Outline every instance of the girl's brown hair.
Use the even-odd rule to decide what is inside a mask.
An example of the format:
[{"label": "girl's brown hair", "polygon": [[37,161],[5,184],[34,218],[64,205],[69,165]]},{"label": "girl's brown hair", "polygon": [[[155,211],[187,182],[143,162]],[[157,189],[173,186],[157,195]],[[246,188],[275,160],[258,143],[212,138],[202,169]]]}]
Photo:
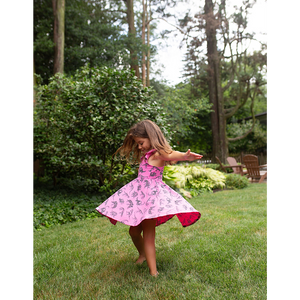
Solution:
[{"label": "girl's brown hair", "polygon": [[138,147],[137,143],[135,142],[134,137],[145,138],[149,138],[151,146],[159,152],[159,155],[163,151],[169,154],[172,153],[172,149],[158,126],[153,122],[149,120],[144,120],[132,126],[129,130],[125,138],[122,146],[116,151],[115,156],[119,151],[121,156],[125,156],[128,161],[130,160],[130,155],[133,151],[133,162],[139,162],[141,155],[141,151]]}]

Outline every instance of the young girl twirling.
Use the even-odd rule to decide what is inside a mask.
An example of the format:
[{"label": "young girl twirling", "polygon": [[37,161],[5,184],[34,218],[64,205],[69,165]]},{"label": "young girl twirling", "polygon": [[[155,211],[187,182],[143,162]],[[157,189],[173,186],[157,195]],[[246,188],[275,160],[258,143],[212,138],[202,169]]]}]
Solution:
[{"label": "young girl twirling", "polygon": [[135,162],[141,160],[137,178],[124,186],[95,209],[100,213],[109,218],[110,222],[115,225],[117,221],[130,226],[129,233],[135,246],[138,250],[139,256],[136,263],[141,264],[146,260],[149,268],[150,274],[156,277],[158,274],[156,266],[155,235],[155,227],[160,225],[166,222],[176,215],[184,228],[195,223],[202,215],[180,195],[162,181],[163,170],[166,162],[185,161],[190,161],[201,159],[202,155],[190,152],[190,150],[184,153],[172,150],[160,129],[155,123],[149,120],[144,120],[131,127],[126,136],[122,146],[117,151],[129,160],[130,155],[133,151],[133,158]]}]

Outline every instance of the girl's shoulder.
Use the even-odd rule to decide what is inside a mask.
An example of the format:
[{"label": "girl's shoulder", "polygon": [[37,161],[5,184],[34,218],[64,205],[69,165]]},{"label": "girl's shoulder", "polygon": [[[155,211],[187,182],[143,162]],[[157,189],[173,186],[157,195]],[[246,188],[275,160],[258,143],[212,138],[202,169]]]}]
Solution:
[{"label": "girl's shoulder", "polygon": [[149,153],[148,159],[149,159],[148,163],[153,166],[160,167],[164,167],[165,163],[163,159],[162,161],[161,155],[156,149],[152,149],[152,150],[147,153],[147,154]]}]

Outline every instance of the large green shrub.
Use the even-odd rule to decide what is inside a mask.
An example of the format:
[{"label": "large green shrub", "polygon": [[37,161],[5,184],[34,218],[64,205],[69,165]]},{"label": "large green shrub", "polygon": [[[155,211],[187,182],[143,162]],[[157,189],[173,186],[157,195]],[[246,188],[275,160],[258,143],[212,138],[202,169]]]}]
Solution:
[{"label": "large green shrub", "polygon": [[233,174],[228,174],[226,175],[226,179],[225,183],[227,188],[240,189],[247,187],[249,185],[249,181],[247,177],[232,173]]},{"label": "large green shrub", "polygon": [[164,170],[163,179],[164,182],[169,185],[173,188],[177,188],[182,195],[189,197],[187,190],[190,194],[190,197],[195,196],[205,191],[211,191],[214,189],[223,189],[225,186],[225,176],[222,172],[208,168],[200,166],[192,165],[177,165],[173,166],[166,166]]},{"label": "large green shrub", "polygon": [[[48,85],[40,86],[37,90],[37,102],[34,113],[34,152],[35,158],[42,158],[48,174],[56,175],[81,176],[92,179],[97,179],[101,187],[113,182],[117,183],[117,176],[126,174],[126,163],[117,158],[113,159],[112,155],[120,147],[128,129],[135,123],[143,119],[149,118],[158,124],[166,135],[167,131],[163,112],[152,98],[152,90],[142,86],[141,81],[136,78],[132,71],[126,70],[120,71],[107,68],[90,68],[86,66],[76,72],[74,76],[69,77],[65,75],[58,74],[50,79]],[[130,174],[132,170],[127,168]]]}]

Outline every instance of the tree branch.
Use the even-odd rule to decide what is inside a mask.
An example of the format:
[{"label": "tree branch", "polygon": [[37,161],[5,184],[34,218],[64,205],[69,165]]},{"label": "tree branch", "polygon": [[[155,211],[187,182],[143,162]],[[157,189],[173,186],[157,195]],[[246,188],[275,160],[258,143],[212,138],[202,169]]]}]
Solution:
[{"label": "tree branch", "polygon": [[252,125],[252,126],[244,135],[234,138],[229,138],[229,137],[227,138],[229,142],[235,141],[245,138],[248,134],[252,132],[255,124],[255,118]]},{"label": "tree branch", "polygon": [[248,134],[252,132],[254,128],[256,119],[255,120],[254,109],[254,103],[255,95],[257,91],[257,86],[256,89],[255,89],[253,94],[251,98],[251,107],[252,117],[253,123],[250,129],[245,133],[241,136],[234,138],[229,138],[229,137],[227,138],[229,142],[235,141],[245,138]]},{"label": "tree branch", "polygon": [[120,12],[126,14],[127,14],[127,11],[125,10],[119,9],[115,10],[105,9],[101,11],[104,12],[111,12],[109,13]]},{"label": "tree branch", "polygon": [[248,79],[247,84],[247,89],[246,94],[241,104],[241,84],[240,87],[240,92],[239,92],[237,104],[235,105],[229,113],[225,114],[225,117],[226,119],[234,115],[239,108],[243,107],[246,103],[248,99],[250,92],[250,82]]},{"label": "tree branch", "polygon": [[234,57],[232,50],[231,43],[229,43],[229,46],[231,55],[230,60],[232,69],[231,74],[230,80],[227,83],[222,89],[223,94],[231,85],[234,79],[234,76],[236,72],[237,61],[238,61],[236,58],[235,64],[233,59]]},{"label": "tree branch", "polygon": [[224,115],[225,119],[227,119],[233,115],[234,115],[236,111],[240,108],[240,101],[241,97],[240,96],[240,92],[237,96],[237,101],[235,106],[231,108],[230,107],[230,111],[229,113],[225,113],[225,112],[224,110],[225,116]]},{"label": "tree branch", "polygon": [[175,25],[170,23],[165,19],[160,17],[155,17],[157,18],[152,18],[145,24],[146,26],[152,21],[158,19],[165,21],[165,22],[179,30],[182,34],[186,35],[186,31],[185,33],[182,29]]}]

